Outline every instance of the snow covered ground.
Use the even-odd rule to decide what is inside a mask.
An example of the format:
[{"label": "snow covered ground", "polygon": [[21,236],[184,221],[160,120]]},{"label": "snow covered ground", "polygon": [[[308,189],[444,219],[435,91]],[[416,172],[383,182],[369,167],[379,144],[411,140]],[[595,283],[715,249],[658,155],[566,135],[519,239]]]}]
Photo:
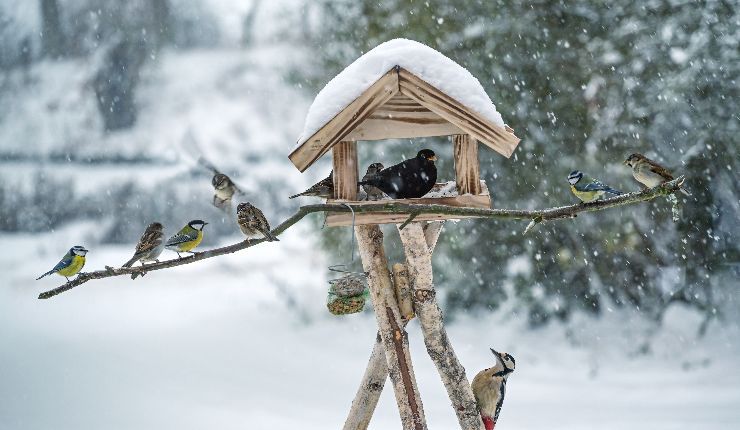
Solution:
[{"label": "snow covered ground", "polygon": [[[0,294],[0,429],[7,429],[260,428],[283,429],[319,429],[340,428],[362,374],[375,336],[375,322],[371,312],[336,318],[326,311],[325,260],[313,250],[317,234],[305,223],[281,237],[279,244],[266,244],[233,255],[146,276],[136,281],[120,278],[91,282],[47,301],[36,300],[37,293],[61,284],[58,276],[34,282],[35,277],[57,261],[62,247],[93,226],[80,224],[43,236],[3,235],[6,253],[0,264],[3,279]],[[506,402],[498,427],[516,429],[731,429],[740,423],[739,331],[736,323],[714,328],[702,339],[695,335],[700,321],[693,313],[676,308],[668,313],[663,330],[656,333],[636,316],[614,311],[598,321],[583,320],[530,332],[512,308],[487,316],[465,316],[449,326],[451,337],[470,378],[491,363],[490,345],[514,354],[518,368],[509,381]],[[416,372],[430,429],[453,429],[457,423],[433,364],[426,356],[418,325],[412,322],[409,329]],[[375,429],[399,428],[400,422],[388,384],[371,425]],[[132,250],[122,247],[91,248],[87,270],[126,260]],[[644,341],[653,338],[646,353]],[[444,234],[454,234],[454,225]]]},{"label": "snow covered ground", "polygon": [[[35,299],[40,292],[62,284],[59,276],[33,280],[54,264],[69,247],[80,242],[90,249],[86,271],[123,263],[131,256],[131,246],[101,246],[105,218],[65,223],[61,229],[41,234],[1,234],[4,253],[0,261],[0,430],[93,429],[317,429],[340,428],[365,367],[376,332],[372,312],[336,318],[325,309],[327,260],[318,250],[316,223],[303,222],[274,242],[228,256],[149,275],[141,279],[117,278],[91,282],[45,302]],[[146,190],[166,185],[199,199],[211,197],[208,180],[187,174],[194,164],[182,155],[191,141],[208,150],[207,156],[251,191],[279,181],[281,200],[327,174],[327,163],[301,175],[288,162],[287,155],[301,129],[310,100],[285,79],[285,69],[302,54],[295,47],[265,46],[248,51],[229,46],[208,50],[164,52],[144,70],[138,101],[142,110],[135,129],[103,135],[88,84],[95,65],[75,60],[35,65],[32,71],[34,85],[0,100],[8,114],[0,120],[0,150],[11,158],[0,164],[0,179],[27,193],[39,172],[83,195],[105,195],[128,179]],[[729,321],[698,338],[699,316],[681,308],[669,310],[660,332],[635,314],[608,311],[599,321],[584,318],[534,331],[526,329],[526,318],[508,305],[495,314],[460,316],[447,328],[469,377],[491,364],[490,346],[515,355],[518,369],[510,379],[499,429],[734,429],[740,427],[740,333],[737,309],[724,315]],[[456,420],[434,366],[426,355],[417,323],[408,326],[415,368],[430,429],[455,429]],[[391,388],[387,385],[370,427],[374,429],[400,428]],[[231,39],[238,39],[240,23],[234,7],[245,8],[245,2],[214,0],[208,3],[228,17]],[[242,240],[238,236],[216,239],[211,235],[204,247]],[[90,164],[85,161],[106,158],[124,160],[117,164]],[[172,209],[178,217],[191,217],[194,207]],[[257,19],[268,26],[292,20]],[[456,234],[457,225],[450,225],[444,234]],[[79,155],[67,163],[66,154]]]}]

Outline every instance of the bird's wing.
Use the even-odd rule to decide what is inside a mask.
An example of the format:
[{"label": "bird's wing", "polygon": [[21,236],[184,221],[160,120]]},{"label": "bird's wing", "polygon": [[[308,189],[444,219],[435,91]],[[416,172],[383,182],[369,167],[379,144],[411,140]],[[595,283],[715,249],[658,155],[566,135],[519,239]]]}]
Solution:
[{"label": "bird's wing", "polygon": [[236,194],[241,195],[246,195],[246,194],[236,183],[232,181],[232,184],[234,188]]},{"label": "bird's wing", "polygon": [[197,230],[195,233],[183,231],[182,230],[176,234],[169,239],[166,244],[168,246],[178,245],[179,244],[189,242],[193,240],[197,237]]},{"label": "bird's wing", "polygon": [[610,189],[608,186],[596,180],[594,180],[586,184],[576,183],[575,188],[579,191],[585,192],[600,191],[606,191]]},{"label": "bird's wing", "polygon": [[158,246],[162,243],[163,239],[163,232],[156,230],[152,231],[145,231],[136,247],[135,252],[137,254],[145,253],[150,251]]},{"label": "bird's wing", "polygon": [[256,229],[266,237],[270,240],[277,241],[279,240],[272,234],[269,223],[264,215],[261,210],[255,207],[255,216],[257,223]]},{"label": "bird's wing", "polygon": [[221,173],[212,163],[207,160],[202,156],[200,156],[197,161],[199,165],[200,165],[210,171],[214,174],[218,174]]},{"label": "bird's wing", "polygon": [[651,160],[646,160],[649,166],[649,170],[659,175],[665,179],[667,181],[669,181],[673,179],[673,177],[671,173],[665,168],[659,165]]},{"label": "bird's wing", "polygon": [[55,267],[51,270],[54,272],[61,270],[67,267],[72,263],[73,259],[73,255],[67,254],[54,266]]},{"label": "bird's wing", "polygon": [[255,207],[253,207],[255,220],[256,219],[257,220],[260,227],[264,226],[268,226],[267,227],[269,231],[269,225],[264,214],[259,208]]}]

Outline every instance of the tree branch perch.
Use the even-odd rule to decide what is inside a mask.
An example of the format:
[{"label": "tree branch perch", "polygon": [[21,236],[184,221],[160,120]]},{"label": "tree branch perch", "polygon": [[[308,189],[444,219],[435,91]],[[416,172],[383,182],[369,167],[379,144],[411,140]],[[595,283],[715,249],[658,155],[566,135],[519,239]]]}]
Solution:
[{"label": "tree branch perch", "polygon": [[[538,210],[494,209],[456,207],[434,204],[412,204],[392,202],[362,205],[342,204],[320,204],[301,206],[298,211],[276,227],[272,232],[277,237],[309,214],[320,212],[348,212],[352,210],[356,213],[407,213],[413,216],[424,214],[458,215],[462,217],[474,217],[491,219],[540,220],[536,224],[551,220],[571,218],[580,213],[597,211],[646,201],[677,192],[685,180],[683,176],[656,187],[593,202]],[[81,273],[74,279],[54,289],[41,293],[38,299],[48,299],[92,280],[125,275],[141,274],[192,263],[202,260],[243,250],[262,243],[264,239],[250,240],[198,253],[187,257],[127,268],[109,268],[92,272]]]}]

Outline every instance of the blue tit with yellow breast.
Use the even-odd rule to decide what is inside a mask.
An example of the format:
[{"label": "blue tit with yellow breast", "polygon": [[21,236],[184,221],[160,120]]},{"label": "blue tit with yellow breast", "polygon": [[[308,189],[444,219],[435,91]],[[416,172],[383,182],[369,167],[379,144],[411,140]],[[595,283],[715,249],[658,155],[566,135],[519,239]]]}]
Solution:
[{"label": "blue tit with yellow breast", "polygon": [[575,170],[568,175],[568,180],[572,193],[583,202],[586,203],[597,200],[606,193],[614,195],[619,195],[623,193],[610,187],[597,180],[586,175],[582,171]]},{"label": "blue tit with yellow breast", "polygon": [[169,238],[165,244],[165,248],[175,252],[180,256],[180,252],[186,252],[195,253],[191,250],[200,244],[203,238],[203,227],[209,223],[207,223],[201,220],[192,220],[176,234]]},{"label": "blue tit with yellow breast", "polygon": [[55,273],[65,277],[69,283],[69,276],[72,276],[80,272],[80,270],[84,267],[88,250],[81,246],[77,245],[72,247],[58,263],[54,267],[54,268],[35,279],[38,280],[48,275]]}]

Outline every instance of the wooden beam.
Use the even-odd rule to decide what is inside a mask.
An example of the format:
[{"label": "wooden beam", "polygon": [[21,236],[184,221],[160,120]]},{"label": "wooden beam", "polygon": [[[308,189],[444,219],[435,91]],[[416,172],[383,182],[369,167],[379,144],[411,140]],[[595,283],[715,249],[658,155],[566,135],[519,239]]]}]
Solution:
[{"label": "wooden beam", "polygon": [[416,382],[409,350],[408,337],[396,302],[389,269],[383,246],[383,234],[377,225],[372,226],[356,226],[355,231],[364,270],[368,273],[368,283],[381,339],[385,350],[386,361],[393,386],[402,424],[404,430],[427,430],[423,407]]},{"label": "wooden beam", "polygon": [[[481,192],[477,195],[466,194],[461,196],[456,194],[446,197],[442,197],[410,199],[385,199],[377,201],[352,202],[353,206],[358,205],[362,206],[372,204],[391,202],[416,205],[438,204],[453,207],[463,207],[488,209],[492,207],[491,199],[485,181],[480,181]],[[397,212],[391,213],[376,212],[372,213],[355,213],[355,225],[376,224],[394,224],[404,222],[410,214]],[[332,213],[327,213],[326,225],[330,227],[341,226],[351,226],[353,218],[351,213]],[[465,217],[429,213],[416,216],[415,221],[440,221],[448,219],[461,219]],[[336,203],[335,199],[329,199],[326,203]],[[436,189],[446,184],[436,184]]]},{"label": "wooden beam", "polygon": [[[365,373],[351,406],[350,411],[342,430],[367,430],[388,376],[388,368],[382,339],[378,331]],[[444,222],[430,222],[425,224],[424,229],[425,238],[431,254],[433,253]],[[404,326],[409,321],[403,321]]]},{"label": "wooden beam", "polygon": [[393,68],[380,78],[357,98],[330,120],[308,139],[297,147],[288,157],[302,173],[319,158],[326,153],[336,144],[342,140],[370,115],[377,108],[399,92],[397,69]]},{"label": "wooden beam", "polygon": [[443,323],[443,316],[438,304],[434,286],[430,251],[421,224],[413,222],[399,232],[406,256],[406,265],[413,294],[414,308],[422,330],[427,351],[436,366],[458,419],[461,429],[466,430],[483,430],[484,428],[471,387],[463,367],[456,356]]},{"label": "wooden beam", "polygon": [[506,157],[510,157],[520,140],[513,133],[507,132],[505,128],[492,123],[477,113],[469,109],[456,100],[447,95],[405,69],[399,68],[399,85],[401,93],[444,118],[459,128]]},{"label": "wooden beam", "polygon": [[478,148],[478,144],[472,136],[466,134],[461,135],[455,135],[451,137],[454,143],[454,156],[457,190],[459,195],[468,194],[477,195],[481,193]]},{"label": "wooden beam", "polygon": [[335,200],[341,200],[356,201],[358,189],[358,160],[356,142],[352,141],[341,141],[332,148],[334,194]]}]

